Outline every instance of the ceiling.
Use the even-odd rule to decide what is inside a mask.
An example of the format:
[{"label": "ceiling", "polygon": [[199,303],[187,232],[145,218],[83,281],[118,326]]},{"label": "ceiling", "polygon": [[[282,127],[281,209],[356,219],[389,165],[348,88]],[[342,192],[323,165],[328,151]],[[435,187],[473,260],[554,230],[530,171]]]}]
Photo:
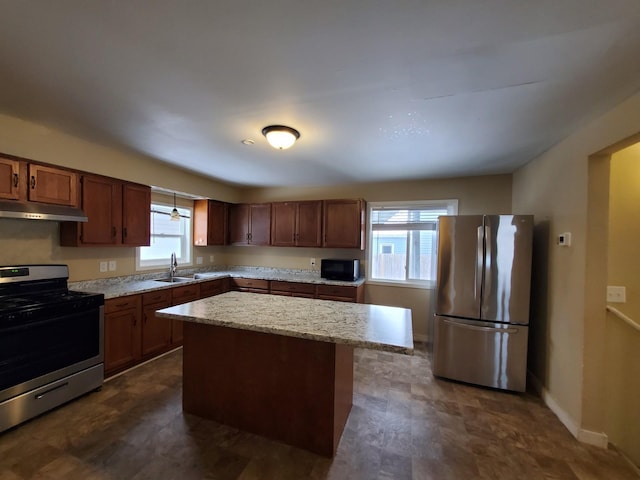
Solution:
[{"label": "ceiling", "polygon": [[[173,0],[99,1],[2,0],[0,20],[0,112],[41,123],[99,143],[133,151],[227,182],[251,186],[323,185],[360,182],[503,173],[512,172],[584,124],[640,90],[640,1],[636,0],[421,0],[349,0],[316,2],[240,0],[216,1]],[[301,131],[301,139],[288,151],[273,150],[261,134],[263,126],[284,123]],[[242,145],[242,139],[253,139],[254,145]]]}]

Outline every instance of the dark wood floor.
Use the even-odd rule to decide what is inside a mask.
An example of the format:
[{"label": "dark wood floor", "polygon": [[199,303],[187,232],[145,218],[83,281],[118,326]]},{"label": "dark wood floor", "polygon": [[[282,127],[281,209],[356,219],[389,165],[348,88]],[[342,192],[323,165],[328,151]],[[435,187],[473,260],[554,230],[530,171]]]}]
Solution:
[{"label": "dark wood floor", "polygon": [[543,404],[535,396],[510,394],[432,378],[427,354],[422,348],[413,357],[356,349],[354,405],[336,456],[331,460],[272,441],[181,413],[181,350],[173,353],[109,381],[101,391],[89,395],[0,435],[0,479],[257,479],[439,479],[640,479],[618,453],[578,443]]}]

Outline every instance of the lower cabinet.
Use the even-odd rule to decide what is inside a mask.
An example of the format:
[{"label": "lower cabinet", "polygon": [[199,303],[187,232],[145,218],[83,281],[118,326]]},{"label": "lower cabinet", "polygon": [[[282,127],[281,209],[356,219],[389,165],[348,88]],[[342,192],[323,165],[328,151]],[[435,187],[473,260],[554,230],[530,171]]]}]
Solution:
[{"label": "lower cabinet", "polygon": [[260,279],[236,278],[231,278],[231,289],[237,291],[255,293],[263,293],[267,294],[270,292],[269,287],[269,281]]},{"label": "lower cabinet", "polygon": [[104,308],[105,314],[105,346],[104,350],[105,360],[105,376],[109,375],[125,369],[135,364],[141,358],[141,310],[142,300],[141,295],[133,295],[106,300]]},{"label": "lower cabinet", "polygon": [[270,293],[276,295],[281,295],[306,298],[315,298],[316,286],[315,284],[279,281],[270,281]]},{"label": "lower cabinet", "polygon": [[145,357],[153,356],[168,350],[171,346],[172,334],[172,320],[161,318],[156,318],[155,311],[171,306],[171,300],[172,294],[171,290],[164,289],[142,294],[143,315],[142,332],[142,356]]},{"label": "lower cabinet", "polygon": [[170,289],[161,289],[148,293],[132,295],[105,300],[105,376],[110,376],[167,351],[181,345],[183,341],[183,326],[181,321],[157,318],[154,312],[164,308],[220,294],[231,290],[339,301],[364,303],[364,286],[319,285],[306,283],[244,278],[225,278],[177,286]]},{"label": "lower cabinet", "polygon": [[[195,283],[172,288],[172,305],[176,305],[193,301],[200,298],[200,284]],[[171,320],[171,346],[174,347],[182,345],[183,339],[183,321]]]},{"label": "lower cabinet", "polygon": [[325,285],[317,285],[317,299],[340,301],[358,303],[364,303],[364,286],[362,285],[357,287],[353,286]]}]

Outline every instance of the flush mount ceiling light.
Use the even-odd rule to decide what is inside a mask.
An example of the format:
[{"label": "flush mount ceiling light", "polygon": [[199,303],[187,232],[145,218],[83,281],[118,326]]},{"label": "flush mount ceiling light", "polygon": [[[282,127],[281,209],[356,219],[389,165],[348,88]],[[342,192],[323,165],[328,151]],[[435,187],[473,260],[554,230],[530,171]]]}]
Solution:
[{"label": "flush mount ceiling light", "polygon": [[270,145],[277,149],[283,150],[291,147],[300,136],[300,133],[296,130],[290,127],[279,125],[274,125],[263,128],[262,133],[266,138]]},{"label": "flush mount ceiling light", "polygon": [[174,205],[173,209],[170,214],[170,220],[173,221],[179,221],[180,219],[180,215],[176,207],[176,195],[175,193],[173,194],[174,200]]}]

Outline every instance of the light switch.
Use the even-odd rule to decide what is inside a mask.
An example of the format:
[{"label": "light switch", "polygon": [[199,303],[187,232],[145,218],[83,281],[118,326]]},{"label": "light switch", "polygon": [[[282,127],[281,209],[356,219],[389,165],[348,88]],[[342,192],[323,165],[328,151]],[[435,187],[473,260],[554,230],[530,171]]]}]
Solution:
[{"label": "light switch", "polygon": [[623,286],[607,286],[607,302],[612,303],[626,303],[626,288]]},{"label": "light switch", "polygon": [[116,269],[116,262],[115,260],[111,260],[110,262],[109,260],[109,271],[115,271]]},{"label": "light switch", "polygon": [[199,256],[197,257],[196,258],[196,264],[200,265],[203,264],[203,257]]}]

